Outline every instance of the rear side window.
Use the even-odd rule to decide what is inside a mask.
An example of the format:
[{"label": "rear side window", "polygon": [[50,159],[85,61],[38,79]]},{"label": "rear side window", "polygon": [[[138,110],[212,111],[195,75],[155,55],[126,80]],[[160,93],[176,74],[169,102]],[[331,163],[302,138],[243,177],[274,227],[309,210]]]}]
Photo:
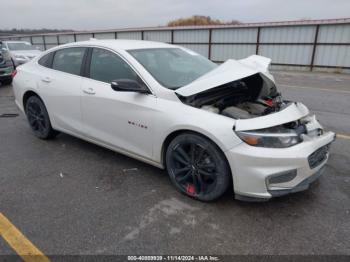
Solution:
[{"label": "rear side window", "polygon": [[104,82],[110,83],[114,80],[121,79],[129,79],[134,80],[139,82],[141,81],[138,76],[130,66],[123,60],[117,55],[109,51],[97,48],[93,48],[91,57],[90,72],[90,78]]},{"label": "rear side window", "polygon": [[52,68],[53,69],[72,74],[76,75],[80,75],[81,68],[84,55],[86,48],[67,48],[60,50],[56,51],[53,59]]},{"label": "rear side window", "polygon": [[38,63],[43,66],[46,67],[50,68],[52,64],[52,61],[53,53],[50,53],[45,55],[39,59]]}]

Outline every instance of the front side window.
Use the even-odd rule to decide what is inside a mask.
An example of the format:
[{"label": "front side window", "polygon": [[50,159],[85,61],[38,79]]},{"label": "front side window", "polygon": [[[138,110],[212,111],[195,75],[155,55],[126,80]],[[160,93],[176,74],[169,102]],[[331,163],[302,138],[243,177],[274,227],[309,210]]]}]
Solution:
[{"label": "front side window", "polygon": [[63,49],[56,51],[53,59],[52,68],[53,69],[72,74],[76,75],[80,75],[81,67],[84,55],[86,48],[65,48],[67,49]]},{"label": "front side window", "polygon": [[143,65],[148,72],[160,83],[165,87],[172,89],[176,89],[190,83],[201,76],[215,68],[217,65],[204,57],[193,52],[177,48],[152,48],[146,49],[130,50],[128,51],[139,63]]},{"label": "front side window", "polygon": [[138,76],[130,66],[123,60],[117,55],[109,51],[102,49],[97,48],[93,48],[91,57],[90,72],[90,78],[103,82],[110,83],[114,80],[121,79],[127,79],[134,80],[140,82],[140,80]]}]

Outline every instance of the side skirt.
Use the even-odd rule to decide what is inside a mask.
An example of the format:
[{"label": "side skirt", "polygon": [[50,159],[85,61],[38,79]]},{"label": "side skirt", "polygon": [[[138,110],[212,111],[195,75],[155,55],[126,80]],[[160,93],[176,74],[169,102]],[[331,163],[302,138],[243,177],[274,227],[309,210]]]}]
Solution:
[{"label": "side skirt", "polygon": [[74,134],[74,133],[69,131],[54,127],[54,129],[61,132],[83,140],[97,145],[108,149],[113,151],[127,156],[146,163],[152,165],[161,169],[164,169],[164,166],[160,163],[153,160],[131,152],[121,148],[115,146],[111,146],[104,143],[88,137],[81,135]]}]

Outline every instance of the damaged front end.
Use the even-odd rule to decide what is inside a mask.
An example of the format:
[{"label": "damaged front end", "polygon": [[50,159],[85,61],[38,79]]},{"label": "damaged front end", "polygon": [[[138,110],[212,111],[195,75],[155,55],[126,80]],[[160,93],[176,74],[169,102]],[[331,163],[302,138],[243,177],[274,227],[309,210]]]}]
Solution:
[{"label": "damaged front end", "polygon": [[222,85],[187,97],[178,95],[182,102],[191,106],[229,117],[235,119],[247,119],[267,115],[274,112],[277,112],[287,106],[288,102],[284,102],[281,97],[272,81],[260,73],[256,73],[256,74],[234,81]]},{"label": "damaged front end", "polygon": [[[186,104],[194,107],[231,118],[235,120],[234,130],[241,140],[252,146],[274,148],[283,148],[290,147],[308,139],[323,135],[323,129],[314,116],[309,116],[309,110],[301,103],[294,102],[283,100],[281,95],[277,90],[272,76],[268,73],[267,68],[270,60],[266,58],[258,56],[253,56],[246,59],[238,61],[229,61],[220,66],[216,69],[185,87],[181,88],[176,92],[181,101]],[[215,87],[215,82],[221,83]]]},{"label": "damaged front end", "polygon": [[232,124],[233,132],[242,142],[226,151],[225,155],[228,160],[233,176],[233,183],[236,199],[253,200],[265,200],[270,198],[304,190],[321,175],[329,155],[329,146],[335,139],[335,133],[324,131],[314,115],[311,115],[307,107],[301,103],[284,100],[275,85],[273,77],[268,72],[269,59],[258,56],[252,56],[246,59],[237,61],[233,60],[228,61],[184,87],[177,89],[176,94],[184,104],[219,115],[233,119]]},{"label": "damaged front end", "polygon": [[314,116],[307,116],[297,120],[270,127],[259,129],[239,131],[236,130],[236,133],[240,139],[251,146],[273,148],[285,148],[293,146],[300,143],[323,135],[324,132],[323,129]]},{"label": "damaged front end", "polygon": [[183,103],[201,109],[229,117],[235,119],[248,119],[268,115],[281,110],[288,106],[289,102],[283,101],[281,96],[277,91],[272,75],[268,71],[268,67],[271,61],[270,59],[263,57],[254,55],[245,59],[239,60],[229,60],[219,66],[186,86],[180,88],[175,91],[177,95]]}]

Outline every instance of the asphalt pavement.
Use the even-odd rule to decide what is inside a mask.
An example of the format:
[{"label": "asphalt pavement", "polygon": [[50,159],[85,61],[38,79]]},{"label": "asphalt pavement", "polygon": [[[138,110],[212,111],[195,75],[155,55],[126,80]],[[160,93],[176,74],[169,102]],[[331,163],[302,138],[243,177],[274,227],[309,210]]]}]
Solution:
[{"label": "asphalt pavement", "polygon": [[[224,197],[212,203],[202,203],[183,196],[174,189],[164,171],[130,158],[62,133],[52,141],[43,141],[34,137],[24,117],[15,106],[11,86],[0,86],[0,114],[20,114],[15,117],[0,117],[0,211],[37,247],[46,255],[109,254],[206,254],[225,255],[229,254],[310,255],[350,255],[350,75],[275,72],[277,85],[287,99],[301,101],[317,114],[318,118],[325,127],[340,134],[331,148],[331,156],[324,175],[306,191],[279,198],[263,203],[251,203],[241,202],[233,199],[232,191],[226,193]],[[4,240],[0,238],[0,254],[15,254]]]}]

